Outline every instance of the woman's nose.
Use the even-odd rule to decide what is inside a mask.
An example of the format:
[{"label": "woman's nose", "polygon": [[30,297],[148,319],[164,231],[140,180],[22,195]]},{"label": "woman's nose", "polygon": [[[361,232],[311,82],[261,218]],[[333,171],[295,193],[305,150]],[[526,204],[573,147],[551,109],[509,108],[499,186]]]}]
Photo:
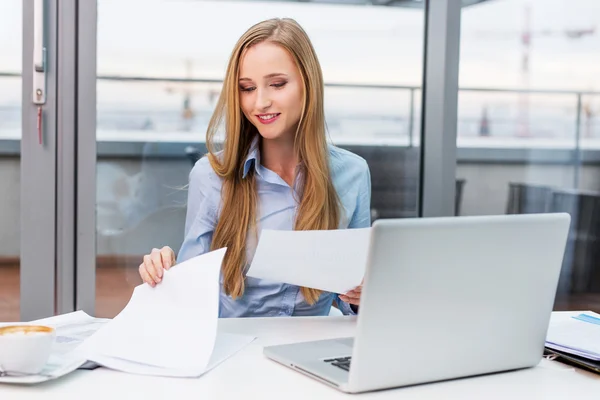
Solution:
[{"label": "woman's nose", "polygon": [[259,110],[263,111],[267,109],[271,106],[271,100],[268,91],[259,89],[257,89],[256,108]]}]

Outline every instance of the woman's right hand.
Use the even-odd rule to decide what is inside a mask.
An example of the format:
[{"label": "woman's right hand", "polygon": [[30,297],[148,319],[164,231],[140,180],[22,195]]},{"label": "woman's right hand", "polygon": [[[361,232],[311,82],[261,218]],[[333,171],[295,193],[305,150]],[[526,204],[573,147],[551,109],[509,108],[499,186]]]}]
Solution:
[{"label": "woman's right hand", "polygon": [[174,251],[168,246],[166,246],[161,249],[154,248],[151,253],[144,256],[143,258],[143,262],[139,267],[139,272],[143,281],[154,287],[161,282],[163,275],[163,269],[167,270],[177,263]]}]

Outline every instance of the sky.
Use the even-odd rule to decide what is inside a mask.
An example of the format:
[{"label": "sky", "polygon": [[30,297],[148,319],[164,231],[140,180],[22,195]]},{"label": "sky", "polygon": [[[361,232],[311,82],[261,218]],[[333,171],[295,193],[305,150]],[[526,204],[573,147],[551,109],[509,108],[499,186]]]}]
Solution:
[{"label": "sky", "polygon": [[[222,78],[230,51],[238,37],[255,22],[275,16],[295,18],[307,31],[313,42],[322,65],[326,82],[369,83],[420,86],[422,77],[423,35],[423,11],[396,7],[354,6],[276,2],[173,0],[98,0],[98,74],[186,77],[186,62],[191,62],[193,78]],[[600,90],[600,0],[492,0],[486,3],[464,8],[462,14],[460,61],[460,86],[516,88],[527,85],[531,88],[558,89]],[[0,7],[0,71],[19,71],[21,67],[21,0],[2,0]],[[525,23],[525,6],[531,8],[531,29],[535,32],[550,30],[551,35],[534,34],[532,38],[528,84],[520,67],[523,49],[519,39]],[[99,85],[99,102],[118,101],[132,89],[126,85]],[[164,88],[148,87],[135,89],[142,101],[165,101]],[[14,85],[0,79],[0,105],[16,101]],[[570,40],[562,33],[568,29],[588,29],[596,26],[596,34]]]}]

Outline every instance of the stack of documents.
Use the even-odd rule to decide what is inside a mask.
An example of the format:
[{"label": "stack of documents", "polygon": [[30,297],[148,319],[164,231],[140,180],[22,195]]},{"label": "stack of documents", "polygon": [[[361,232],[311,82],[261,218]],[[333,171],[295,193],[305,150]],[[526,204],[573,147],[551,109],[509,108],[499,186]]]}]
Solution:
[{"label": "stack of documents", "polygon": [[81,311],[36,321],[34,323],[56,327],[57,336],[50,360],[42,372],[36,375],[0,377],[0,383],[37,383],[60,377],[80,368],[93,368],[98,365],[124,372],[149,375],[179,377],[199,377],[231,356],[253,341],[256,337],[217,332],[220,288],[220,270],[226,249],[220,249],[191,259],[164,272],[162,283],[153,288],[145,283],[136,287],[129,302],[122,312],[112,320],[93,318]]},{"label": "stack of documents", "polygon": [[334,293],[343,294],[360,285],[365,273],[371,232],[370,228],[312,231],[292,231],[262,230],[259,242],[250,267],[246,276],[317,289]]},{"label": "stack of documents", "polygon": [[162,282],[154,288],[146,284],[136,287],[130,301],[120,314],[89,338],[77,351],[87,359],[109,368],[130,373],[162,376],[185,377],[198,377],[234,354],[256,338],[251,336],[228,334],[217,335],[220,287],[219,279],[222,263],[226,249],[220,249],[188,260],[164,272]]},{"label": "stack of documents", "polygon": [[600,315],[592,312],[587,312],[556,323],[552,323],[549,328],[546,340],[546,347],[566,352],[593,360],[600,361]]},{"label": "stack of documents", "polygon": [[551,321],[548,331],[546,341],[546,347],[559,357],[571,362],[595,371],[600,372],[600,315],[592,312],[586,312],[561,320]]}]

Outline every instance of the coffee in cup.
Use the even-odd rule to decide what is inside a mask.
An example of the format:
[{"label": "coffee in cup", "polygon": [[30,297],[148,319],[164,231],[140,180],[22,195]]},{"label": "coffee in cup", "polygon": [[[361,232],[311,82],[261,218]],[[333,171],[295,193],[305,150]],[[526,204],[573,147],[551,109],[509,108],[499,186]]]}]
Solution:
[{"label": "coffee in cup", "polygon": [[56,335],[55,329],[47,326],[38,325],[17,324],[0,327],[0,375],[19,375],[36,374],[40,373],[48,361]]}]

